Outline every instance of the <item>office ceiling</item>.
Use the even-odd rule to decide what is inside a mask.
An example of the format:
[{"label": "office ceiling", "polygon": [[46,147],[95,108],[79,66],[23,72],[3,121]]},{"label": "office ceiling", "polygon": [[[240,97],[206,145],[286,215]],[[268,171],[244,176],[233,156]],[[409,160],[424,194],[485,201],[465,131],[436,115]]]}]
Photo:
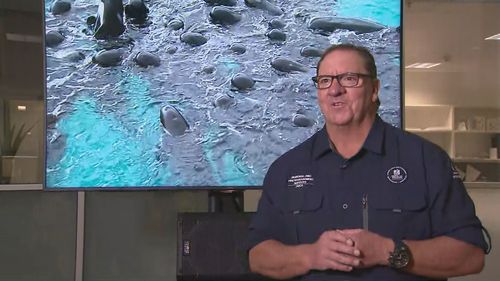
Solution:
[{"label": "office ceiling", "polygon": [[500,21],[498,17],[500,13],[500,1],[483,1],[477,0],[471,1],[457,0],[453,1],[439,0],[406,0],[404,6],[404,64],[408,65],[418,62],[442,62],[441,66],[426,71],[465,72],[471,68],[480,69],[491,69],[497,71],[500,66],[500,40],[483,40],[487,37],[500,33]]}]

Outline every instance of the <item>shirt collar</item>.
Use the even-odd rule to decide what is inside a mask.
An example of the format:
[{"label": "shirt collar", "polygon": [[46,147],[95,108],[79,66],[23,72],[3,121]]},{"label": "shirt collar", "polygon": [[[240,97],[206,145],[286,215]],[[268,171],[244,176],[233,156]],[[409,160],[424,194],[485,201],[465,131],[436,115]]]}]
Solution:
[{"label": "shirt collar", "polygon": [[[377,115],[362,148],[369,151],[379,154],[383,154],[383,147],[385,128],[383,120]],[[322,156],[327,153],[332,151],[329,138],[327,132],[326,125],[319,131],[314,143],[313,150],[313,154],[314,160]]]},{"label": "shirt collar", "polygon": [[377,114],[376,117],[368,135],[363,145],[363,148],[367,150],[378,154],[382,154],[383,152],[383,142],[384,144],[385,127],[384,122]]},{"label": "shirt collar", "polygon": [[326,124],[319,132],[318,130],[317,136],[313,144],[313,149],[312,151],[313,155],[312,155],[314,159],[316,159],[327,153],[332,151],[331,146],[330,148],[330,143],[326,128]]}]

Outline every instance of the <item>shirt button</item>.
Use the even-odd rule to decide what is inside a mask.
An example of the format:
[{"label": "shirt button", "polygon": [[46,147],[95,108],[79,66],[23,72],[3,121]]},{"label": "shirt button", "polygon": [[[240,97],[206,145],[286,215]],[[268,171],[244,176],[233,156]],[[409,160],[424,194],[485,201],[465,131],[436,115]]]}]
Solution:
[{"label": "shirt button", "polygon": [[342,206],[342,207],[344,210],[348,208],[348,204],[346,203],[345,202]]}]

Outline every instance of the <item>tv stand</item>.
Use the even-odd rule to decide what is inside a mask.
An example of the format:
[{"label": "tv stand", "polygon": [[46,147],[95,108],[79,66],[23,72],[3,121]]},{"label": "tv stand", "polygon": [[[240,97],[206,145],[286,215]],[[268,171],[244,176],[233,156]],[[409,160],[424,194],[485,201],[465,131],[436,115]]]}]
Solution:
[{"label": "tv stand", "polygon": [[211,190],[208,194],[208,211],[214,213],[239,213],[244,212],[244,192],[241,190]]}]

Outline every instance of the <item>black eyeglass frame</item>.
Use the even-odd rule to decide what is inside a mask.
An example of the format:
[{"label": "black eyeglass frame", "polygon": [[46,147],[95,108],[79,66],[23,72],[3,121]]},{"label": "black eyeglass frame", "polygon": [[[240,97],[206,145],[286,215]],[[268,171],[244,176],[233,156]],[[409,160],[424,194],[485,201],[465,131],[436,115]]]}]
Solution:
[{"label": "black eyeglass frame", "polygon": [[[311,78],[313,80],[314,84],[317,89],[326,89],[330,88],[333,83],[333,82],[336,78],[337,81],[342,87],[347,88],[357,87],[359,84],[360,77],[369,77],[373,79],[375,79],[376,78],[372,75],[363,73],[345,72],[347,73],[343,73],[336,75],[323,75],[315,76]],[[356,78],[356,83],[353,85],[344,85],[341,81],[343,77],[347,76],[350,75],[354,75]],[[326,77],[331,78],[329,85],[324,87],[319,88],[319,84],[318,82],[320,78],[328,78]]]}]

